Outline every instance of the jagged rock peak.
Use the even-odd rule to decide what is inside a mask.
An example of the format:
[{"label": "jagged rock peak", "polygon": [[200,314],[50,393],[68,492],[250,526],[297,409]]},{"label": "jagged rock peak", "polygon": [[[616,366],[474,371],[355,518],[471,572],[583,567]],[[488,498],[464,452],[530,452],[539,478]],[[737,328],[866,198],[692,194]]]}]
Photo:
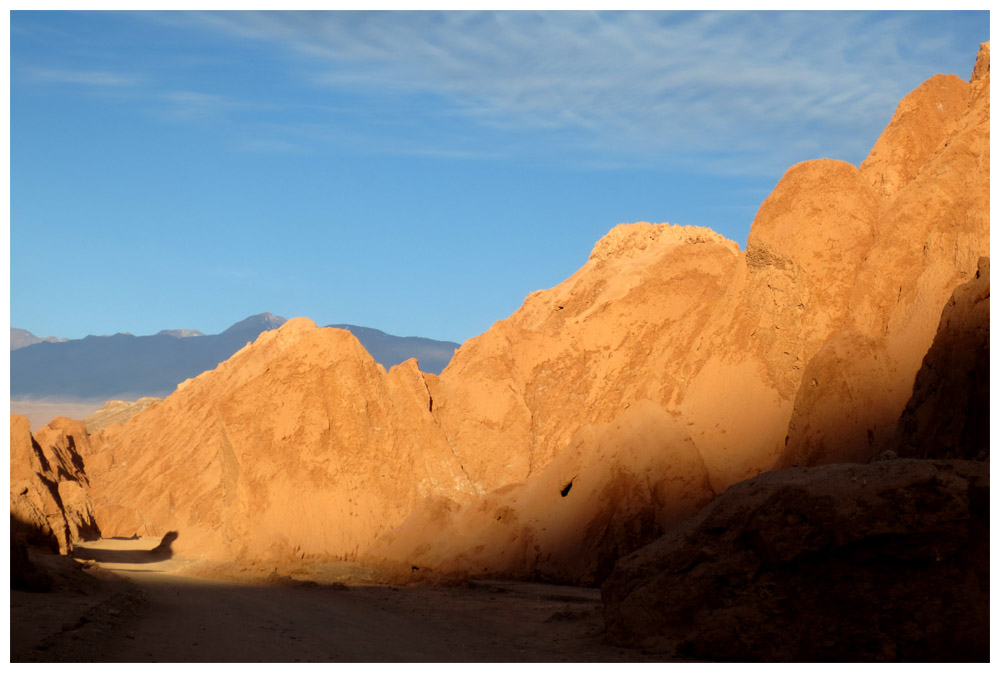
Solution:
[{"label": "jagged rock peak", "polygon": [[990,42],[981,43],[980,48],[975,65],[972,72],[971,81],[975,82],[982,79],[988,79],[990,70]]},{"label": "jagged rock peak", "polygon": [[924,166],[936,153],[942,140],[950,135],[948,130],[966,113],[970,84],[955,75],[935,75],[909,94],[899,103],[891,121],[879,138],[868,157],[860,166],[861,172],[876,191],[884,198],[892,197],[912,181]]},{"label": "jagged rock peak", "polygon": [[317,329],[316,323],[311,319],[304,317],[297,317],[284,322],[279,328],[280,332],[285,333],[295,333],[313,329]]},{"label": "jagged rock peak", "polygon": [[652,224],[647,222],[618,225],[596,243],[590,256],[590,260],[635,257],[655,246],[667,244],[678,245],[695,244],[709,242],[719,243],[732,248],[735,255],[739,250],[738,245],[710,229],[703,227],[664,223],[660,224]]},{"label": "jagged rock peak", "polygon": [[939,152],[952,141],[957,126],[975,104],[982,91],[989,91],[989,42],[982,43],[969,82],[955,75],[935,75],[923,83],[900,102],[890,122],[875,144],[869,156],[860,166],[861,173],[881,197],[890,199],[914,180]]},{"label": "jagged rock peak", "polygon": [[41,342],[50,342],[55,343],[64,342],[68,340],[64,338],[57,338],[52,336],[44,337],[38,337],[27,330],[11,327],[10,330],[10,350],[14,350]]},{"label": "jagged rock peak", "polygon": [[258,340],[262,344],[267,342],[270,339],[276,339],[281,343],[286,343],[296,341],[300,336],[319,329],[314,321],[305,317],[296,317],[282,323],[276,330],[262,333]]}]

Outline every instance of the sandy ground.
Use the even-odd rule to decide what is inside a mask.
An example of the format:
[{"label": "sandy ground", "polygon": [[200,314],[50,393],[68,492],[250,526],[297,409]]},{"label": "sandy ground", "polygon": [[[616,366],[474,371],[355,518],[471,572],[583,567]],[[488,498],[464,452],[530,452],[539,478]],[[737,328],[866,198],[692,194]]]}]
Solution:
[{"label": "sandy ground", "polygon": [[160,540],[103,540],[77,548],[85,563],[56,556],[40,560],[57,574],[58,591],[46,594],[11,591],[11,661],[146,662],[372,662],[655,661],[653,656],[604,644],[600,596],[597,589],[499,581],[473,581],[457,587],[385,586],[365,584],[365,570],[345,564],[318,567],[309,573],[315,580],[244,573],[243,583],[200,576],[219,572],[178,558],[158,559],[148,553]]}]

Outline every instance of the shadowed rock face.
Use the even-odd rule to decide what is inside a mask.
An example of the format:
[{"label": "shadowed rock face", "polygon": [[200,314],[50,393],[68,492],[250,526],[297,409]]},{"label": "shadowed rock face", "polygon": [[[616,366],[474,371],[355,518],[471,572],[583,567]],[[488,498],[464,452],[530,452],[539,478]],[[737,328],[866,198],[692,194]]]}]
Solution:
[{"label": "shadowed rock face", "polygon": [[53,586],[53,580],[47,572],[32,561],[28,553],[28,547],[25,538],[17,533],[18,526],[24,524],[12,515],[11,520],[11,552],[10,561],[11,589],[38,592],[46,592],[51,590]]},{"label": "shadowed rock face", "polygon": [[735,485],[672,533],[621,561],[602,588],[609,639],[619,644],[672,651],[700,659],[758,661],[986,661],[989,653],[989,467],[983,462],[893,460],[864,465],[838,465],[780,470]]},{"label": "shadowed rock face", "polygon": [[597,584],[609,574],[616,560],[662,534],[710,501],[714,495],[705,465],[681,421],[646,400],[633,405],[611,424],[582,428],[562,453],[530,480],[497,491],[464,504],[447,498],[431,499],[365,553],[361,560],[391,567],[394,560],[400,565],[392,580],[400,581],[422,577],[413,568],[427,569],[435,573],[465,576],[485,574],[541,579],[562,583]]},{"label": "shadowed rock face", "polygon": [[[979,256],[989,255],[989,44],[982,47],[970,84],[953,78],[934,77],[905,98],[860,172],[870,184],[882,186],[874,243],[856,272],[844,319],[806,363],[776,467],[814,465],[846,461],[864,462],[889,448],[901,414],[913,392],[913,384],[942,321],[942,308],[951,300],[953,289],[980,276]],[[988,315],[988,302],[977,309]],[[974,364],[962,363],[963,372]]]},{"label": "shadowed rock face", "polygon": [[[916,332],[926,318],[887,319],[883,335],[845,329],[829,339],[806,365],[779,465],[822,465],[769,472],[732,486],[710,505],[664,537],[620,561],[602,588],[609,639],[616,643],[679,653],[693,658],[750,661],[985,661],[989,660],[989,258],[982,257],[972,277],[956,287],[936,320],[936,333],[918,371],[902,413],[897,412],[897,370],[915,349],[898,335]],[[883,168],[889,177],[878,183],[885,193],[906,198],[905,178],[922,181],[921,172]],[[988,44],[976,66],[967,114],[976,111],[975,93],[988,85]],[[956,148],[924,143],[920,154],[926,162]],[[927,89],[965,90],[951,83],[933,80]],[[958,142],[959,151],[977,158],[976,143]],[[899,107],[912,115],[908,102],[929,94],[921,90]],[[971,170],[951,180],[977,175]],[[954,127],[967,118],[948,121]]]},{"label": "shadowed rock face", "polygon": [[989,459],[989,319],[990,287],[989,258],[981,258],[975,278],[957,288],[943,311],[938,332],[915,381],[913,393],[905,409],[896,433],[886,447],[901,457],[934,458],[954,458],[984,460]]},{"label": "shadowed rock face", "polygon": [[989,457],[989,258],[981,258],[974,278],[956,288],[941,314],[938,330],[918,372],[911,395],[893,432],[872,432],[894,415],[896,407],[885,395],[885,384],[893,374],[884,341],[853,332],[842,332],[832,338],[810,362],[805,371],[805,383],[799,391],[789,431],[790,442],[779,460],[779,466],[827,464],[837,462],[864,462],[887,451],[905,457],[983,459]]},{"label": "shadowed rock face", "polygon": [[10,479],[12,537],[49,547],[62,553],[72,552],[74,541],[97,539],[101,533],[95,520],[93,508],[87,490],[89,486],[81,453],[87,451],[88,439],[83,423],[63,418],[55,420],[32,437],[27,419],[22,416],[10,415],[11,448]]}]

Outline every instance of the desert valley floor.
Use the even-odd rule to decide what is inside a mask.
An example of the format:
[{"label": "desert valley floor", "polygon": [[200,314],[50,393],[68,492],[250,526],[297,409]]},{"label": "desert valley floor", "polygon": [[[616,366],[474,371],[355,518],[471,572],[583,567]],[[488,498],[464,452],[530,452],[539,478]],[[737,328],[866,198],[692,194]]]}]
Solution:
[{"label": "desert valley floor", "polygon": [[370,570],[349,563],[312,565],[290,575],[279,575],[265,568],[226,569],[193,564],[177,558],[158,559],[149,552],[160,540],[144,538],[133,540],[102,540],[77,546],[84,565],[61,556],[41,559],[60,581],[72,582],[75,588],[48,594],[13,592],[11,603],[11,661],[172,662],[484,662],[663,661],[640,650],[604,645],[600,589],[509,581],[467,581],[445,586],[394,586],[373,584]]}]

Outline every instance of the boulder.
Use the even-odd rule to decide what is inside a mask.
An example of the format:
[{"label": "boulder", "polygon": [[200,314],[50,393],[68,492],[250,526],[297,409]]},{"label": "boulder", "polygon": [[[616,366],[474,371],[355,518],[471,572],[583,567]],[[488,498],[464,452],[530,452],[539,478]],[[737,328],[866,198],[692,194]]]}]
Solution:
[{"label": "boulder", "polygon": [[860,465],[846,464],[772,471],[733,486],[703,510],[660,540],[621,560],[602,588],[608,637],[613,643],[674,653],[699,659],[753,661],[989,661],[989,467],[984,462],[899,459]]}]

